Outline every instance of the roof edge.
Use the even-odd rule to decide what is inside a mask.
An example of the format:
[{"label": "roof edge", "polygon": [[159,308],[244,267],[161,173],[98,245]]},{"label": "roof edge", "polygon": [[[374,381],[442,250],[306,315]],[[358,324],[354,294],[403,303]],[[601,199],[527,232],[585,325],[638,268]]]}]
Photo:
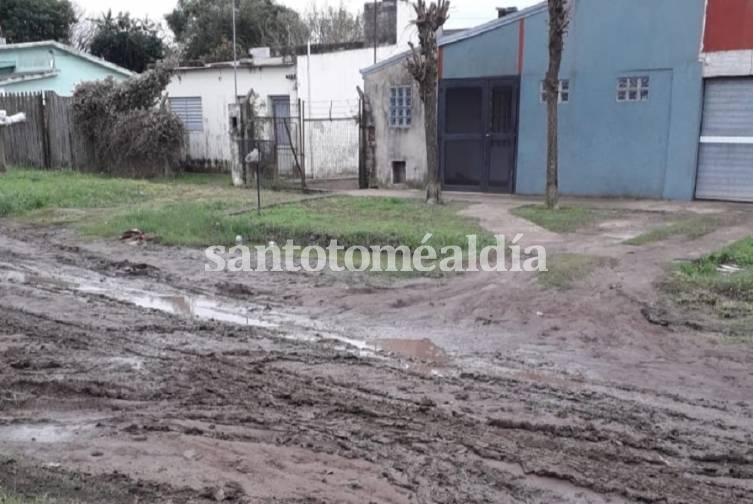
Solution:
[{"label": "roof edge", "polygon": [[40,47],[46,47],[50,46],[62,51],[82,58],[99,65],[107,68],[128,77],[133,76],[134,72],[96,56],[84,52],[62,43],[52,40],[45,41],[29,42],[24,43],[8,44],[0,46],[0,52],[13,49],[24,49]]},{"label": "roof edge", "polygon": [[457,34],[450,35],[442,37],[438,40],[438,46],[442,47],[448,45],[480,35],[496,29],[516,22],[523,19],[547,10],[547,2],[544,1],[515,13],[486,23]]},{"label": "roof edge", "polygon": [[366,76],[372,74],[381,69],[399,62],[402,60],[406,59],[411,55],[411,51],[409,50],[394,55],[387,58],[375,64],[360,70],[361,76]]}]

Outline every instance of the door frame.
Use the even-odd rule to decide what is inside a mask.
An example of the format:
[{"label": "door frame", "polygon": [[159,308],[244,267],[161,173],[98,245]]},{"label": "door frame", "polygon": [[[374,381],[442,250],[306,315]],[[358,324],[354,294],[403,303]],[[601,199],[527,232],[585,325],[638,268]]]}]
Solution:
[{"label": "door frame", "polygon": [[[440,169],[440,179],[444,190],[449,191],[515,194],[516,190],[520,106],[520,76],[494,76],[495,77],[447,79],[440,80],[438,98],[438,157]],[[459,87],[482,87],[482,122],[485,126],[482,134],[482,158],[483,162],[482,177],[479,185],[467,186],[449,185],[445,183],[446,168],[445,143],[446,111],[446,90]],[[509,190],[489,186],[489,177],[491,168],[490,149],[490,136],[489,125],[491,121],[491,114],[492,88],[500,85],[512,87],[514,108],[512,112],[513,126],[513,157]],[[477,135],[473,134],[471,138],[476,139]]]}]

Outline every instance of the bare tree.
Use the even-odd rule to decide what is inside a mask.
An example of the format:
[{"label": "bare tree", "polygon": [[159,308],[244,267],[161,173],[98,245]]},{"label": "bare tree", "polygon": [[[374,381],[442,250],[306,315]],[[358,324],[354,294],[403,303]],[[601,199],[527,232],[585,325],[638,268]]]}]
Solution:
[{"label": "bare tree", "polygon": [[303,21],[308,29],[311,41],[315,43],[328,44],[355,42],[363,40],[364,34],[361,13],[351,13],[341,1],[338,7],[328,6],[319,9],[316,3],[312,2],[303,17]]},{"label": "bare tree", "polygon": [[427,202],[441,203],[441,185],[438,158],[437,110],[438,66],[438,59],[437,32],[448,19],[450,0],[442,0],[432,1],[428,6],[426,0],[416,0],[413,5],[417,17],[413,22],[418,30],[420,48],[410,45],[412,53],[407,63],[408,70],[419,85],[420,94],[424,107],[424,112],[427,158],[427,166],[429,177],[426,196]]},{"label": "bare tree", "polygon": [[70,34],[70,42],[75,48],[81,51],[88,51],[92,41],[96,33],[96,26],[93,20],[87,17],[86,11],[80,4],[74,3],[73,7],[77,22],[71,27]]},{"label": "bare tree", "polygon": [[548,146],[547,159],[547,169],[546,206],[550,209],[555,209],[559,207],[558,143],[558,111],[560,92],[560,83],[559,76],[564,45],[564,38],[569,22],[569,13],[568,0],[548,0],[549,20],[549,64],[545,82],[545,88],[548,114],[547,127],[547,142]]}]

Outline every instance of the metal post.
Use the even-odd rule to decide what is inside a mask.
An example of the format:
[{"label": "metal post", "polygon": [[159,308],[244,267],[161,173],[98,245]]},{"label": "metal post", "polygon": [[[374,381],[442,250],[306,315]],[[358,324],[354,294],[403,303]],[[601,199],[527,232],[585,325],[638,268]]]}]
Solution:
[{"label": "metal post", "polygon": [[233,37],[233,57],[234,79],[234,100],[236,104],[240,105],[238,95],[238,88],[237,69],[238,63],[237,52],[236,19],[236,0],[231,0],[232,4],[232,23],[233,25],[232,29]]},{"label": "metal post", "polygon": [[378,59],[377,55],[378,39],[377,31],[378,17],[378,0],[375,0],[374,3],[373,29],[374,45],[374,64],[376,64]]},{"label": "metal post", "polygon": [[256,178],[257,200],[257,214],[261,216],[261,188],[260,179],[261,175],[260,172],[261,156],[256,163]]}]

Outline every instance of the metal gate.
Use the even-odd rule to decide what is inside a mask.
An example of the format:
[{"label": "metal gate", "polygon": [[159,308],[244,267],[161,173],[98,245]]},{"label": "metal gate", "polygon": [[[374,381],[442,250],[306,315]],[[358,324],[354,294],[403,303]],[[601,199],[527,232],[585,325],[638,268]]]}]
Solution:
[{"label": "metal gate", "polygon": [[698,199],[724,200],[753,202],[753,78],[726,78],[706,80],[705,91],[702,133],[700,141],[698,175],[696,193]]},{"label": "metal gate", "polygon": [[441,81],[439,103],[440,164],[443,184],[446,189],[492,192],[514,193],[515,183],[519,97],[519,77],[476,79],[448,79]]}]

